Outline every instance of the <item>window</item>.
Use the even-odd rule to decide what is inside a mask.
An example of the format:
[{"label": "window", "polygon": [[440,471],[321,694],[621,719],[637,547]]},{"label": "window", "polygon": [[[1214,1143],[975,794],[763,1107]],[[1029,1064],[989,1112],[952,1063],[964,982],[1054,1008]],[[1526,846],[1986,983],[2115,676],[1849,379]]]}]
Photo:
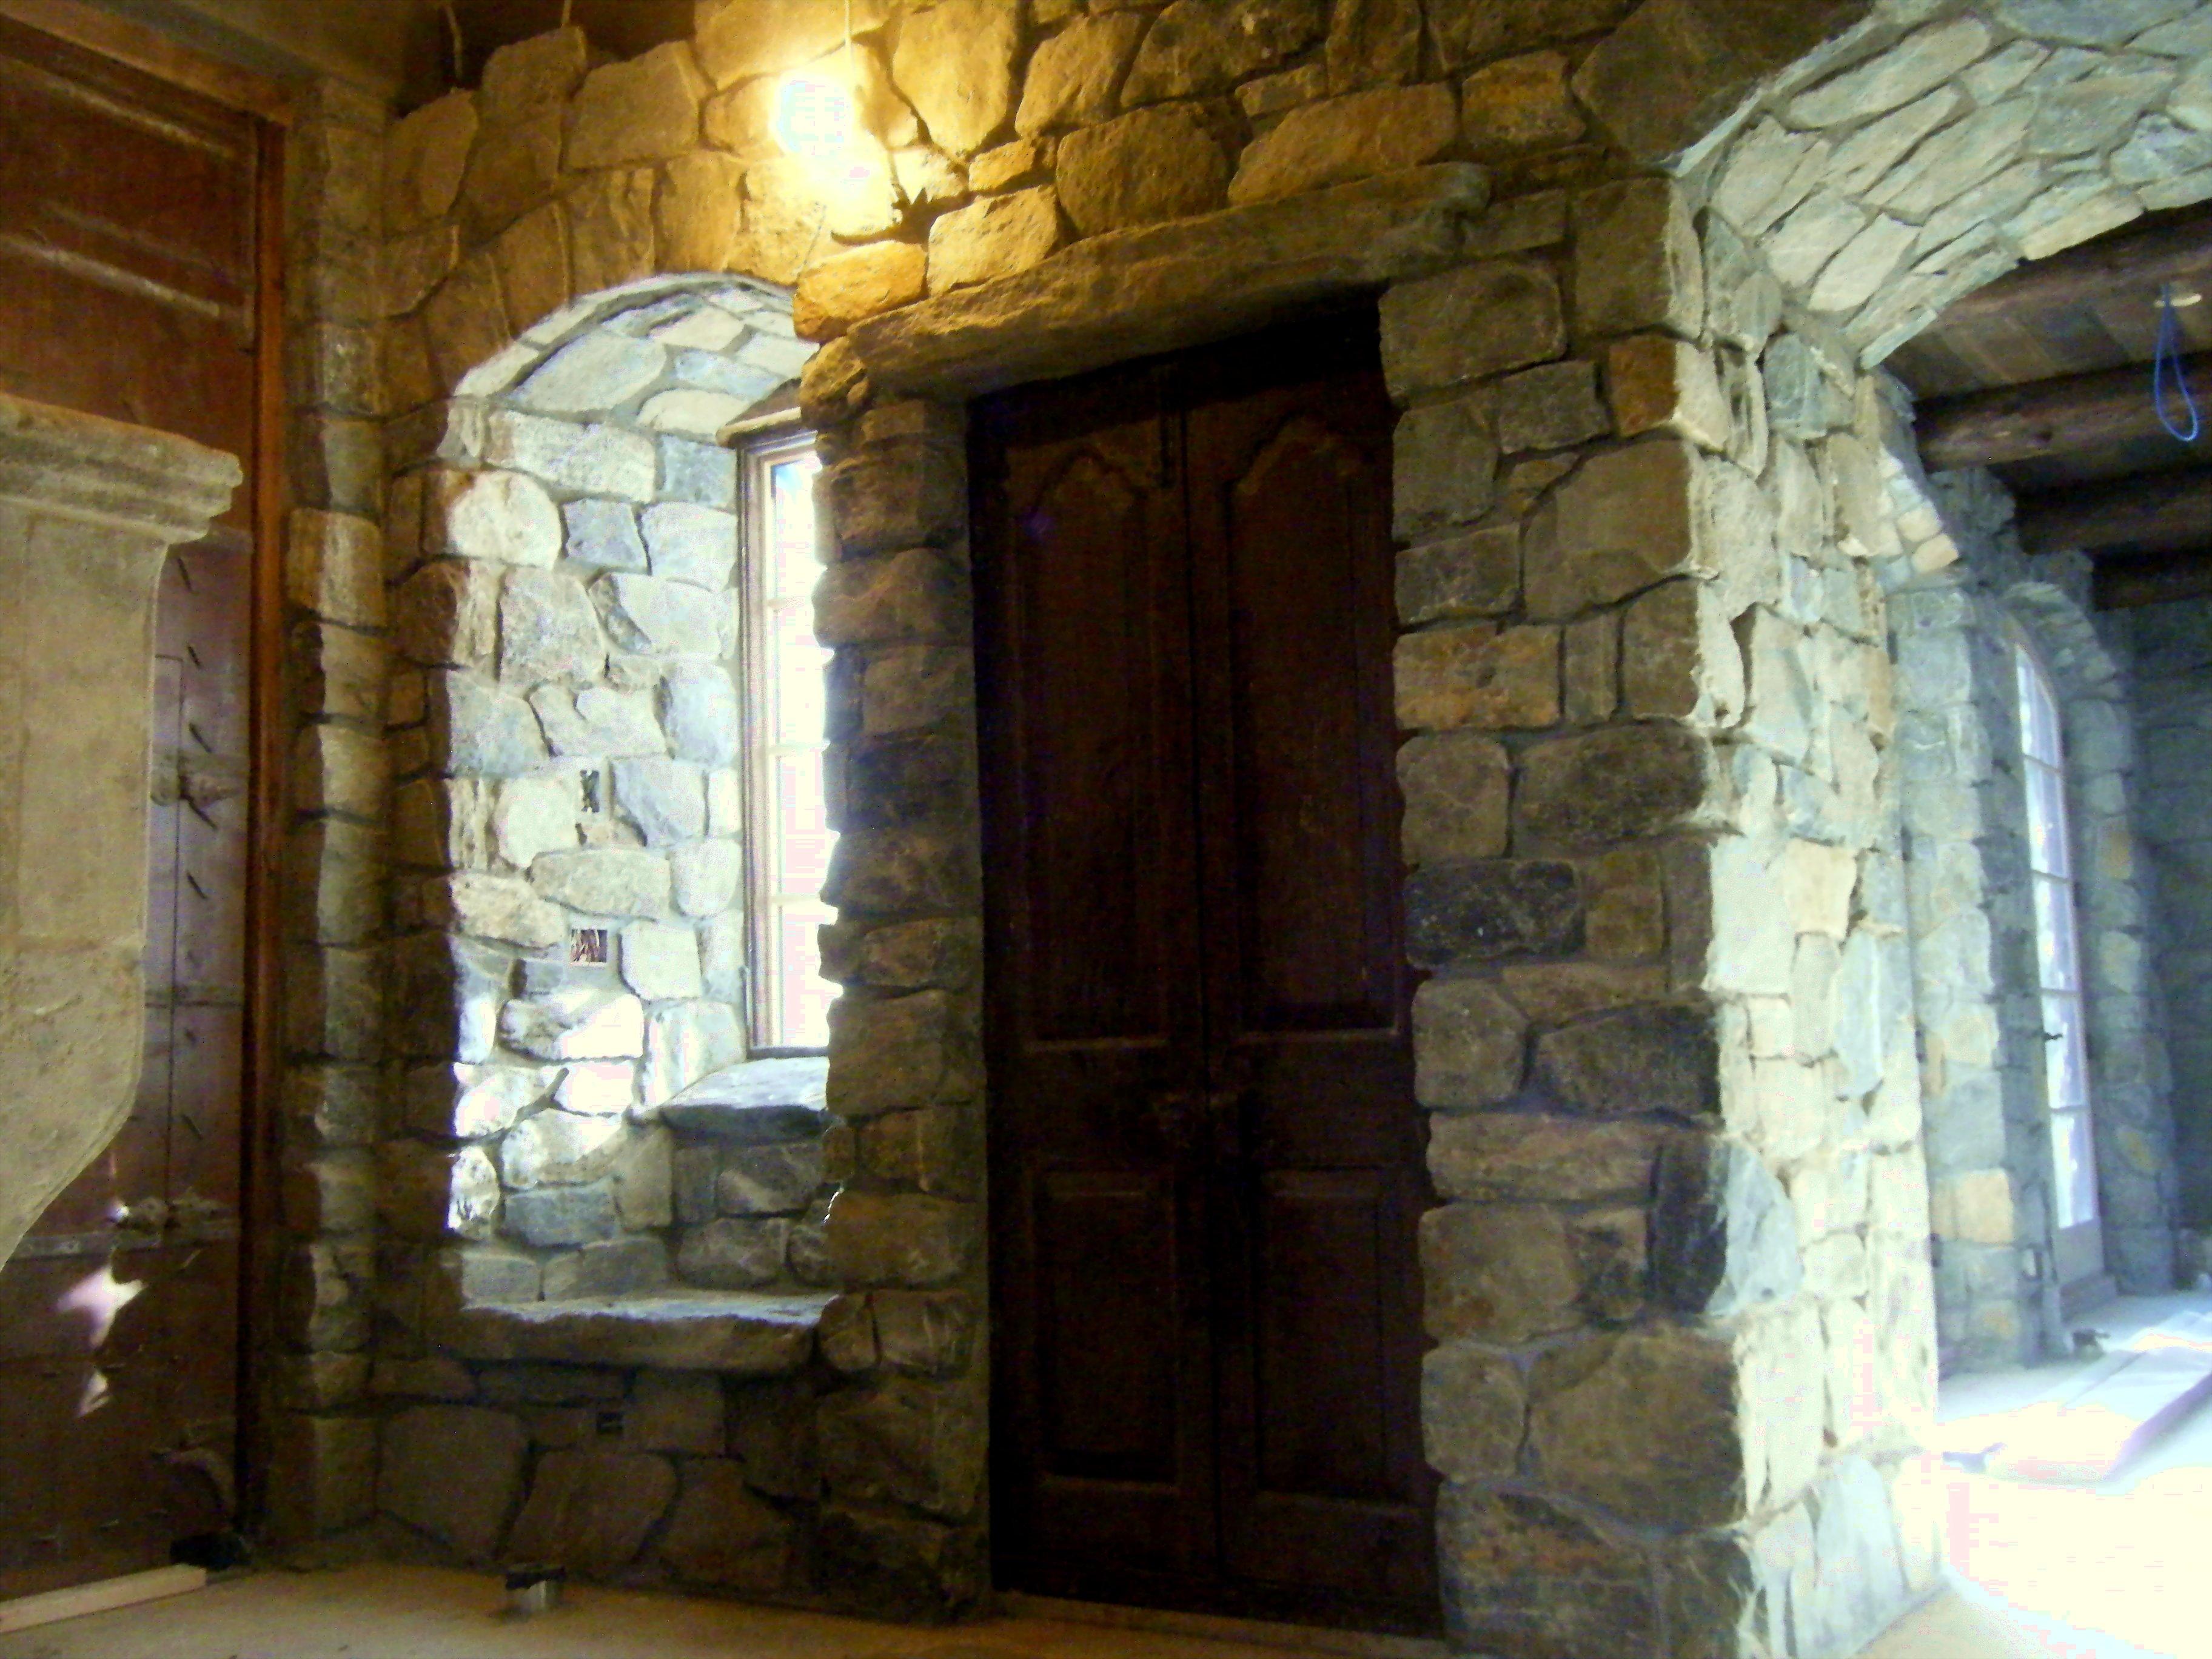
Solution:
[{"label": "window", "polygon": [[817,928],[835,917],[820,897],[836,837],[828,823],[824,781],[826,672],[830,655],[814,638],[812,599],[822,569],[816,538],[812,485],[820,466],[810,434],[759,445],[745,456],[747,672],[750,694],[747,769],[752,1040],[757,1050],[820,1049],[828,1044],[828,1011],[839,990],[821,976]]},{"label": "window", "polygon": [[2028,827],[2028,855],[2036,927],[2038,966],[2055,1173],[2055,1220],[2061,1231],[2094,1225],[2099,1214],[2078,936],[2076,894],[2058,704],[2051,680],[2028,645],[2014,641]]}]

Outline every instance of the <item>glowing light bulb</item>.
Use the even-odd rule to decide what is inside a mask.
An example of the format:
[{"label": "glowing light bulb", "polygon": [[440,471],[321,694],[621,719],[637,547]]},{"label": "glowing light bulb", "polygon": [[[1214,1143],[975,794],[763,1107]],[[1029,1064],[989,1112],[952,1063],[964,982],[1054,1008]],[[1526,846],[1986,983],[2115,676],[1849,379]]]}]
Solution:
[{"label": "glowing light bulb", "polygon": [[818,163],[835,163],[847,159],[854,144],[858,125],[853,90],[841,80],[817,73],[800,73],[789,77],[779,89],[770,129],[779,143],[792,155]]}]

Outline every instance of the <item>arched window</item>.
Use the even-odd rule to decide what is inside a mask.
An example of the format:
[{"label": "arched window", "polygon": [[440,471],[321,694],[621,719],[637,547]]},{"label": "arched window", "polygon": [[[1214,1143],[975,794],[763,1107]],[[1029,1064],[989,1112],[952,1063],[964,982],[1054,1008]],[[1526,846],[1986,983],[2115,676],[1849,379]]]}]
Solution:
[{"label": "arched window", "polygon": [[2078,932],[2076,882],[2059,707],[2052,680],[2027,641],[2015,635],[2012,645],[2017,680],[2027,827],[2027,848],[2037,938],[2036,962],[2045,1051],[2046,1094],[2054,1169],[2053,1204],[2061,1284],[2075,1284],[2104,1271],[2094,1141],[2092,1090],[2087,1060],[2086,1022]]}]

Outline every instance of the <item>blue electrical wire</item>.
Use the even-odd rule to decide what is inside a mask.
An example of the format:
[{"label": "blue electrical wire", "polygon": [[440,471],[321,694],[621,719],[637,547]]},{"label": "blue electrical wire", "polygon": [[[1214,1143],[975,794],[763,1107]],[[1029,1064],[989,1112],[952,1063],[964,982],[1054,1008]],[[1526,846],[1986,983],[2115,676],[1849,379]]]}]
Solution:
[{"label": "blue electrical wire", "polygon": [[[2195,443],[2203,430],[2201,414],[2189,386],[2183,360],[2181,332],[2170,283],[2160,287],[2161,310],[2154,373],[2154,408],[2161,424],[2169,434],[2182,443]],[[2187,430],[2168,411],[2167,380],[2169,374],[2187,413]]]}]

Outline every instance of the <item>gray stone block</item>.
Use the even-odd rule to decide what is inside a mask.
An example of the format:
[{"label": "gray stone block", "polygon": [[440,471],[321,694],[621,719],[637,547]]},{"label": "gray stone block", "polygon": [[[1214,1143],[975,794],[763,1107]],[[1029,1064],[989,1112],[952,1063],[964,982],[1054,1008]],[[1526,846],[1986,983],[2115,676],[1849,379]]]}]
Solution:
[{"label": "gray stone block", "polygon": [[1498,860],[1439,864],[1414,872],[1407,883],[1406,906],[1408,954],[1418,965],[1434,968],[1463,961],[1492,960],[1521,954],[1564,952],[1579,948],[1584,921],[1578,883],[1573,866],[1560,862]]}]

